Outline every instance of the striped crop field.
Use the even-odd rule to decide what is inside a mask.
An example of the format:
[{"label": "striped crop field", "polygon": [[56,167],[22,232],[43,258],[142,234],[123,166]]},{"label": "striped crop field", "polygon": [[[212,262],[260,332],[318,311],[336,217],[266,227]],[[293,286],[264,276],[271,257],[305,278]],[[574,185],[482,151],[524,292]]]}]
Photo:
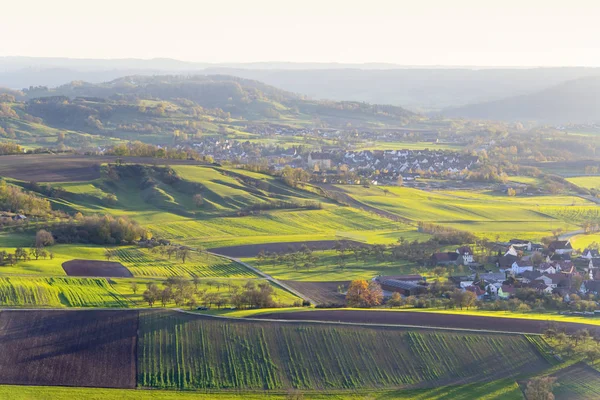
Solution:
[{"label": "striped crop field", "polygon": [[484,381],[538,372],[551,365],[544,353],[547,346],[542,338],[519,335],[479,334],[446,331],[404,330],[399,328],[367,327],[324,324],[235,321],[164,311],[140,311],[138,350],[138,386],[147,388],[264,390],[297,388],[304,390],[323,390],[373,388],[416,388]]},{"label": "striped crop field", "polygon": [[153,254],[146,250],[135,248],[122,248],[117,250],[117,256],[119,261],[131,271],[134,276],[139,277],[157,277],[184,276],[206,278],[220,277],[231,278],[254,278],[258,276],[252,271],[239,264],[206,253],[200,254],[196,253],[192,253],[188,260],[184,263],[174,257],[170,260],[157,254]]},{"label": "striped crop field", "polygon": [[0,281],[0,306],[55,307],[127,307],[132,305],[125,298],[116,291],[105,278],[67,278],[57,277],[53,278],[9,277],[2,277]]}]

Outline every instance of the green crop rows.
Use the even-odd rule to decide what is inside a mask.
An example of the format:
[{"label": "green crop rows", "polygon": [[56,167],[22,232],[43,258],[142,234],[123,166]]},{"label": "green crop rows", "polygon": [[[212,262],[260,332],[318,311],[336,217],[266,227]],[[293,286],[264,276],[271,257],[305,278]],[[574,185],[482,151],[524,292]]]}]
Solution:
[{"label": "green crop rows", "polygon": [[138,348],[138,385],[144,387],[189,389],[200,388],[259,389],[343,389],[426,386],[444,381],[449,384],[487,379],[492,376],[514,376],[525,371],[533,372],[549,365],[546,360],[525,336],[422,331],[296,323],[292,324],[237,322],[167,312],[141,312]]},{"label": "green crop rows", "polygon": [[255,278],[256,274],[250,270],[239,264],[204,253],[200,254],[195,253],[184,263],[179,260],[164,258],[157,254],[152,254],[147,251],[134,248],[117,249],[117,254],[119,261],[131,271],[134,276],[146,277],[193,276],[210,278],[215,277],[240,278]]},{"label": "green crop rows", "polygon": [[0,279],[0,305],[7,306],[63,307],[126,307],[130,305],[110,284],[106,279],[100,278],[35,278],[8,277]]}]

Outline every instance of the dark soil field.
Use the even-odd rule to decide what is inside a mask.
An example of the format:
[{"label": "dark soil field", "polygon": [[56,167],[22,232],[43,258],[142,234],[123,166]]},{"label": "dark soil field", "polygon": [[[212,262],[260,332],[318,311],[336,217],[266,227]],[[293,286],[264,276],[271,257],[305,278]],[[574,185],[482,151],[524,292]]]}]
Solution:
[{"label": "dark soil field", "polygon": [[63,268],[68,276],[89,277],[133,277],[132,273],[124,266],[118,262],[113,262],[90,260],[78,260],[76,259],[63,263]]},{"label": "dark soil field", "polygon": [[341,286],[348,287],[350,281],[337,281],[315,282],[285,281],[282,282],[313,300],[319,304],[331,304],[344,305],[346,304],[345,295],[338,292],[338,287]]},{"label": "dark soil field", "polygon": [[136,388],[136,355],[138,320],[138,311],[1,311],[0,316],[0,384],[69,386],[123,388]]},{"label": "dark soil field", "polygon": [[158,165],[165,164],[180,164],[203,165],[199,162],[186,160],[165,160],[141,157],[90,156],[66,155],[53,155],[44,154],[40,155],[0,156],[0,176],[26,181],[45,182],[63,182],[86,181],[100,178],[100,164],[114,162],[119,158],[125,163],[156,164]]},{"label": "dark soil field", "polygon": [[314,251],[331,250],[338,242],[346,245],[361,246],[367,246],[366,244],[359,242],[348,240],[342,240],[338,241],[332,240],[324,240],[320,241],[298,242],[283,242],[247,245],[233,246],[208,249],[214,253],[230,257],[241,258],[255,257],[262,251],[270,253],[280,253],[297,251],[304,245]]},{"label": "dark soil field", "polygon": [[367,311],[339,310],[317,310],[315,311],[304,311],[288,313],[276,313],[260,314],[255,318],[269,319],[325,321],[376,324],[392,324],[417,326],[498,331],[526,333],[542,333],[551,325],[556,328],[568,332],[574,332],[581,329],[588,329],[592,335],[600,331],[600,326],[573,323],[540,321],[527,319],[505,318],[420,312]]}]

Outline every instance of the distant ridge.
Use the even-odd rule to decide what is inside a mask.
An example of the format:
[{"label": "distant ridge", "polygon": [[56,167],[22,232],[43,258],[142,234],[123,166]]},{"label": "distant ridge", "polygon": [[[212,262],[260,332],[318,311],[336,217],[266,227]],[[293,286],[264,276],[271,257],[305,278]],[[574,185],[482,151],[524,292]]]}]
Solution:
[{"label": "distant ridge", "polygon": [[542,123],[595,123],[600,122],[600,73],[599,76],[582,78],[565,82],[547,89],[524,95],[511,97],[495,101],[469,105],[462,107],[450,108],[443,111],[444,116],[492,120],[515,121],[530,121]]}]

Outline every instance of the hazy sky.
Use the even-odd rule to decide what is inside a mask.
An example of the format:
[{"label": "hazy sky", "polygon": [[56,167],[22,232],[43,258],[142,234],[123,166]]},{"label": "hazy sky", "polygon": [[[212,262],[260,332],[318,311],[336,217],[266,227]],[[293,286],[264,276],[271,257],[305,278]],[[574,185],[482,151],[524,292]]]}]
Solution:
[{"label": "hazy sky", "polygon": [[571,65],[600,66],[600,0],[295,0],[22,0],[16,1],[4,0],[0,5],[0,56],[29,56],[95,58],[147,58],[164,57],[203,62],[239,62],[272,61],[361,63],[384,62],[411,65],[551,66]]}]

